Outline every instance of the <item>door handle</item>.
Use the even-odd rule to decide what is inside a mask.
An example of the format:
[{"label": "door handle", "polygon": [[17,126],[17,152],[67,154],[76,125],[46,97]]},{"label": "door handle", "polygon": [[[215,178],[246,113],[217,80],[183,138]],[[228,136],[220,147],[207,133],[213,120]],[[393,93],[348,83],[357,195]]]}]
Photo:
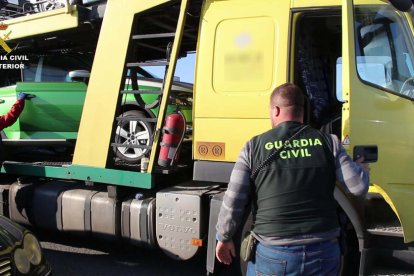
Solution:
[{"label": "door handle", "polygon": [[358,158],[364,157],[364,159],[363,163],[372,163],[377,162],[378,158],[378,149],[377,145],[356,145],[355,147],[354,145],[353,153],[354,161],[360,159]]},{"label": "door handle", "polygon": [[5,100],[4,99],[0,99],[0,104],[6,103],[5,102]]}]

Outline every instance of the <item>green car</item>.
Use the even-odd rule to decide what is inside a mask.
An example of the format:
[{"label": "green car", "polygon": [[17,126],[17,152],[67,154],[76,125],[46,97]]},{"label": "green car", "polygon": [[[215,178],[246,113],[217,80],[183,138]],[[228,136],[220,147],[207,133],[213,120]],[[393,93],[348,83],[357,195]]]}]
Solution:
[{"label": "green car", "polygon": [[[2,137],[4,146],[16,146],[27,145],[40,147],[44,146],[61,145],[76,141],[84,103],[90,71],[92,67],[93,58],[91,54],[74,53],[30,56],[29,61],[21,72],[16,70],[3,70],[0,79],[0,114],[6,114],[16,100],[16,97],[21,91],[35,96],[27,101],[25,108],[18,121],[12,126],[3,130]],[[127,145],[131,144],[151,145],[154,131],[154,123],[138,120],[119,123],[114,135],[114,143]],[[157,100],[159,95],[155,94],[123,94],[118,117],[126,117],[130,116],[148,118],[153,118],[157,116],[158,110]],[[181,111],[190,125],[192,121],[192,84],[174,82],[172,89],[172,94],[167,110],[167,114],[177,110]],[[161,89],[163,80],[155,77],[140,67],[137,71],[137,79],[139,90],[145,90],[152,91]],[[148,153],[148,149],[119,147],[115,149],[116,157],[127,162],[136,162]],[[127,78],[124,90],[132,90],[131,79]],[[135,140],[130,139],[132,133]]]}]

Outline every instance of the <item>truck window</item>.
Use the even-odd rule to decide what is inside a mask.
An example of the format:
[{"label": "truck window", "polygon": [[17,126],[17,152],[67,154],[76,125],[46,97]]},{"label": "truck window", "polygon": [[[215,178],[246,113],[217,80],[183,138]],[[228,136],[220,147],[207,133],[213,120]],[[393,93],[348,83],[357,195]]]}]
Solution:
[{"label": "truck window", "polygon": [[356,58],[358,74],[361,80],[371,85],[379,86],[393,92],[408,98],[414,99],[414,73],[412,36],[406,19],[402,14],[395,11],[392,7],[383,5],[369,5],[365,6],[357,6],[355,9]]},{"label": "truck window", "polygon": [[215,40],[213,68],[213,84],[215,92],[224,94],[235,93],[248,93],[260,91],[266,91],[271,88],[273,77],[274,57],[275,41],[278,35],[278,29],[273,19],[266,17],[254,17],[250,18],[245,18],[229,19],[221,21],[217,27]]}]

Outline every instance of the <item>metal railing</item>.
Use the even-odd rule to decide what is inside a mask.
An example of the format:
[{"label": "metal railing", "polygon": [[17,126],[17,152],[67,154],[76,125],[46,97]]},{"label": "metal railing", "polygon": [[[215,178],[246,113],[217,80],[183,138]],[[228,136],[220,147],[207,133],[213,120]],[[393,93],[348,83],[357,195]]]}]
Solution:
[{"label": "metal railing", "polygon": [[0,0],[0,20],[5,20],[19,17],[28,15],[52,10],[67,7],[71,5],[75,4],[76,0],[37,0],[25,1],[19,5],[11,3],[6,0]]}]

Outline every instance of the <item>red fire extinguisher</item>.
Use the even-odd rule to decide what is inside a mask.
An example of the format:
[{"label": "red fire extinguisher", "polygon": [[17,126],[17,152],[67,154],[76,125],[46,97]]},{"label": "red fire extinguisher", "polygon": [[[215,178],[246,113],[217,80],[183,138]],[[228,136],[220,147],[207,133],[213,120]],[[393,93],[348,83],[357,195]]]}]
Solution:
[{"label": "red fire extinguisher", "polygon": [[162,130],[163,134],[162,139],[160,146],[160,151],[158,161],[158,165],[165,167],[171,166],[176,159],[178,155],[180,146],[184,138],[186,125],[185,118],[181,112],[180,112],[170,114],[166,117],[165,124]]}]

